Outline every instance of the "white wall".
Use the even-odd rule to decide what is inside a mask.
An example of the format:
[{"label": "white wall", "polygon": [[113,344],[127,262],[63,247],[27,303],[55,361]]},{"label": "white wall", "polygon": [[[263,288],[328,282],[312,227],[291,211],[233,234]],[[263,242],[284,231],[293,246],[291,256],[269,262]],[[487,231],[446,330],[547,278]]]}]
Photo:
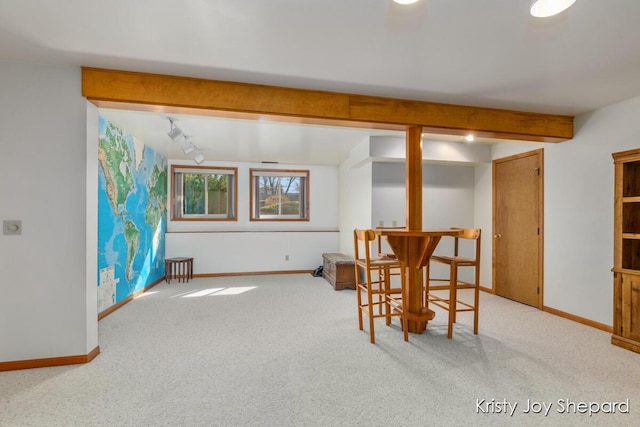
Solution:
[{"label": "white wall", "polygon": [[[389,136],[377,136],[365,141],[352,150],[350,158],[340,166],[340,252],[353,254],[353,243],[352,230],[356,228],[375,227],[380,225],[391,226],[404,226],[406,222],[405,166],[403,161],[405,154],[405,139]],[[474,219],[474,174],[473,164],[490,161],[490,149],[487,145],[481,146],[448,142],[426,141],[423,148],[423,228],[447,228],[454,225],[472,227]]]},{"label": "white wall", "polygon": [[167,233],[166,238],[166,257],[188,256],[194,258],[194,274],[205,274],[305,270],[313,270],[322,264],[322,252],[338,252],[338,232],[257,232]]},{"label": "white wall", "polygon": [[[430,164],[423,164],[422,176],[423,188],[422,225],[424,229],[430,229],[449,228],[453,226],[464,227],[474,227],[474,166]],[[378,226],[382,221],[384,226],[393,226],[395,220],[398,226],[405,226],[406,220],[405,164],[401,163],[374,163],[373,168],[372,205],[373,226]],[[453,249],[453,240],[445,238],[437,246],[436,253],[450,253]],[[434,264],[433,271],[437,277],[444,277],[444,271]],[[471,248],[465,246],[463,255],[471,256],[474,252],[468,252]],[[467,272],[462,273],[464,279],[470,279]]]},{"label": "white wall", "polygon": [[98,345],[98,324],[97,320],[98,300],[98,290],[96,273],[98,269],[98,165],[98,157],[99,123],[99,112],[96,106],[86,101],[86,210],[86,244],[85,248],[86,258],[86,283],[87,287],[86,298],[87,340],[87,353]]},{"label": "white wall", "polygon": [[[266,165],[259,163],[215,162],[207,161],[202,165],[238,167],[238,204],[237,221],[172,221],[169,217],[166,241],[166,257],[194,256],[194,274],[209,274],[264,271],[311,270],[322,264],[322,252],[338,252],[338,168],[334,166],[282,165]],[[273,222],[250,221],[249,172],[250,168],[309,170],[310,195],[309,200],[309,221]],[[190,164],[171,160],[169,164]],[[171,190],[169,182],[169,195]]]},{"label": "white wall", "polygon": [[[640,96],[577,117],[575,121],[576,132],[573,140],[557,144],[505,143],[494,147],[492,158],[496,159],[544,147],[544,223],[544,305],[581,317],[608,325],[612,325],[612,306],[613,302],[611,269],[613,265],[613,164],[611,153],[639,147],[640,118]],[[491,226],[491,165],[476,167],[476,200],[480,201],[476,207],[476,222],[489,230]],[[490,268],[490,257],[485,257],[483,265],[485,274]],[[482,249],[487,253],[491,253],[491,247]]]},{"label": "white wall", "polygon": [[638,136],[640,132],[640,96],[576,118],[576,134],[574,140],[545,148],[545,305],[606,324],[611,325],[613,300],[612,286],[613,248],[613,229],[614,171],[611,153],[640,147]]},{"label": "white wall", "polygon": [[481,228],[481,252],[480,275],[480,282],[482,287],[492,288],[492,242],[493,238],[492,221],[492,166],[490,163],[476,166],[474,173],[475,177],[474,196],[474,228]]},{"label": "white wall", "polygon": [[21,237],[0,235],[0,362],[87,354],[97,346],[97,309],[95,298],[90,306],[87,292],[95,292],[95,268],[87,270],[88,253],[92,250],[95,258],[95,247],[87,249],[87,230],[97,230],[87,223],[87,198],[92,192],[87,185],[87,173],[94,173],[95,166],[87,167],[87,136],[91,131],[87,124],[87,104],[81,93],[81,72],[79,68],[55,68],[0,61],[0,126],[4,135],[0,140],[0,220],[22,220],[23,230]]},{"label": "white wall", "polygon": [[[472,227],[474,223],[474,168],[470,166],[423,164],[422,174],[423,190],[423,204],[422,208],[423,218],[423,228],[448,228],[452,226]],[[394,221],[400,226],[405,226],[406,219],[405,163],[374,163],[373,167],[372,190],[372,223],[376,226],[383,222],[385,226],[392,226]]]},{"label": "white wall", "polygon": [[[454,163],[462,164],[483,163],[491,161],[491,149],[490,145],[482,144],[473,144],[461,142],[444,141],[424,140],[422,143],[422,159],[429,162]],[[376,161],[398,161],[404,163],[406,150],[406,139],[393,136],[374,136],[370,138],[369,151],[369,156]]]},{"label": "white wall", "polygon": [[341,164],[339,170],[339,226],[340,230],[339,243],[339,252],[353,256],[354,250],[353,230],[357,228],[369,228],[373,226],[372,219],[372,165],[369,161],[362,163],[362,159],[368,158],[369,142],[365,141],[352,150],[350,158]]}]

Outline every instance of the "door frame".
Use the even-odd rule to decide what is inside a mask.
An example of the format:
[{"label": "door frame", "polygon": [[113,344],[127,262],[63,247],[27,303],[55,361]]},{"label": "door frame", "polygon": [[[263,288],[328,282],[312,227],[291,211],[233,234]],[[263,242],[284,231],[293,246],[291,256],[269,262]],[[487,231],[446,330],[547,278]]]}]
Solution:
[{"label": "door frame", "polygon": [[526,152],[494,160],[492,162],[492,232],[491,236],[492,240],[492,285],[491,292],[496,295],[496,273],[495,269],[496,249],[495,241],[496,229],[496,165],[502,163],[532,156],[537,156],[539,160],[539,174],[538,197],[538,222],[540,230],[538,237],[538,287],[539,291],[537,309],[543,310],[544,292],[544,194],[544,150],[542,148],[535,150]]}]

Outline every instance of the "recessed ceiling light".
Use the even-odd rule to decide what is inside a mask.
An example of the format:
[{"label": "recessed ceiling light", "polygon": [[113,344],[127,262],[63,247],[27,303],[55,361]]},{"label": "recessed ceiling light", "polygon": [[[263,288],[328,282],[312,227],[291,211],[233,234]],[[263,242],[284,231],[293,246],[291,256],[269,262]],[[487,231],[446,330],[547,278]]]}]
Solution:
[{"label": "recessed ceiling light", "polygon": [[555,15],[565,10],[571,6],[576,0],[534,0],[530,8],[530,12],[532,16],[541,18],[548,17]]},{"label": "recessed ceiling light", "polygon": [[396,3],[403,5],[412,4],[417,2],[420,0],[392,0]]}]

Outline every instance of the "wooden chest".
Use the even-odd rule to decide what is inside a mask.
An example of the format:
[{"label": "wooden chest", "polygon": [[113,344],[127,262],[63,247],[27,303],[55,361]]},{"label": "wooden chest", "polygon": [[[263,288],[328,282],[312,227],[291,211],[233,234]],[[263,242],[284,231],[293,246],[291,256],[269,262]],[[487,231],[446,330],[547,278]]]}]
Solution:
[{"label": "wooden chest", "polygon": [[323,253],[323,277],[331,284],[332,284],[335,290],[341,290],[345,288],[355,289],[354,259],[352,257],[339,253]]}]

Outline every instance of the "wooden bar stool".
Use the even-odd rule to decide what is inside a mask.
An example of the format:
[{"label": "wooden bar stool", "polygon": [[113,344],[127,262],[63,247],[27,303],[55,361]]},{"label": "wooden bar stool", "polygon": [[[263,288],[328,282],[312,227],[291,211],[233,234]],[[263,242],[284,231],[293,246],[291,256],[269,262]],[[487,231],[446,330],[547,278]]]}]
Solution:
[{"label": "wooden bar stool", "polygon": [[395,300],[393,305],[390,296],[403,290],[391,288],[390,269],[399,268],[401,264],[397,259],[386,257],[371,257],[372,245],[376,239],[376,234],[372,229],[355,230],[354,231],[354,243],[355,265],[354,273],[356,284],[356,294],[358,313],[359,329],[363,331],[363,311],[367,315],[369,327],[370,342],[375,344],[374,319],[384,317],[388,326],[391,322],[391,316],[399,316],[403,322],[403,328],[405,332],[405,342],[408,338],[406,323],[404,319],[400,299]]},{"label": "wooden bar stool", "polygon": [[[459,231],[458,236],[454,237],[454,255],[433,255],[430,261],[449,265],[449,279],[435,279],[431,277],[430,266],[426,264],[425,300],[429,303],[448,311],[448,338],[452,338],[453,326],[456,321],[456,313],[471,310],[474,314],[474,323],[473,330],[474,334],[478,334],[479,296],[481,229],[451,228]],[[474,241],[475,254],[471,257],[464,257],[460,255],[460,242],[465,241]],[[471,303],[460,300],[457,292],[461,289],[474,289],[474,301]],[[474,269],[473,282],[461,280],[459,274],[459,267],[468,267]],[[448,295],[442,296],[434,291],[448,291]],[[438,281],[441,285],[435,285]]]}]

